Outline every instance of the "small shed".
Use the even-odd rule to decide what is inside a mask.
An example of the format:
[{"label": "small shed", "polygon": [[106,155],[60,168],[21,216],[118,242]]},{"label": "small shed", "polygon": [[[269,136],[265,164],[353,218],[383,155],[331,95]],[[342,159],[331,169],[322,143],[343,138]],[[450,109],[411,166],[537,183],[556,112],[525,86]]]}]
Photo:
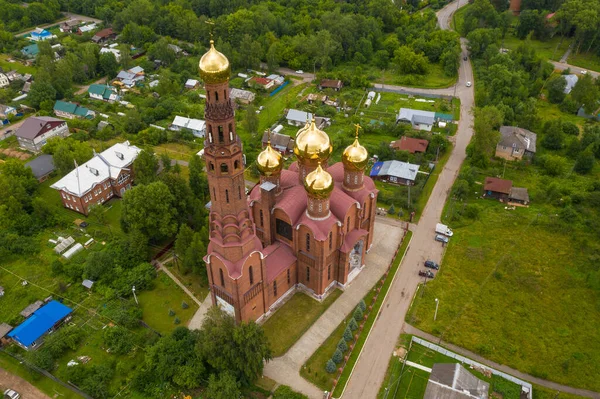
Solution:
[{"label": "small shed", "polygon": [[84,279],[82,283],[83,286],[88,289],[91,289],[94,283],[95,282],[88,279]]},{"label": "small shed", "polygon": [[32,314],[43,306],[44,302],[40,300],[37,301],[29,305],[24,309],[20,312],[20,315],[26,318],[30,317]]},{"label": "small shed", "polygon": [[6,323],[1,323],[0,326],[0,346],[8,344],[11,341],[6,338],[6,337],[9,332],[13,330],[12,326]]},{"label": "small shed", "polygon": [[516,187],[512,187],[510,191],[509,198],[508,196],[509,203],[516,205],[524,206],[528,206],[530,200],[529,197],[527,188]]}]

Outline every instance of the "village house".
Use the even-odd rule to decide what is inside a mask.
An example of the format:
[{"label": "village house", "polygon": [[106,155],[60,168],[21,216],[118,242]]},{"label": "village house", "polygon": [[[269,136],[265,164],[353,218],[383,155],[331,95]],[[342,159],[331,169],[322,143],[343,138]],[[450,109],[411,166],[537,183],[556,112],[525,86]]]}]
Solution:
[{"label": "village house", "polygon": [[[279,152],[284,156],[289,155],[293,152],[295,141],[292,137],[287,135],[275,132],[271,132],[270,137],[270,141],[271,147]],[[262,148],[265,148],[267,146],[269,139],[269,132],[267,131],[263,134],[262,141]]]},{"label": "village house", "polygon": [[38,41],[43,41],[53,39],[51,38],[56,38],[56,35],[53,35],[48,31],[44,29],[40,28],[36,28],[33,32],[31,32],[29,39],[37,42]]},{"label": "village house", "polygon": [[125,71],[123,70],[119,72],[113,83],[117,85],[126,86],[124,87],[130,88],[134,87],[138,82],[142,82],[145,78],[144,68],[137,66]]},{"label": "village house", "polygon": [[416,130],[420,130],[431,131],[433,126],[435,122],[435,112],[418,110],[406,108],[401,108],[396,120],[396,123],[407,123],[411,124],[412,128]]},{"label": "village house", "polygon": [[319,90],[328,89],[332,89],[336,91],[340,91],[343,87],[343,83],[341,80],[323,79],[322,79],[319,84]]},{"label": "village house", "polygon": [[257,76],[250,78],[249,84],[252,86],[260,88],[267,90],[273,87],[275,83],[274,81],[263,77],[255,77]]},{"label": "village house", "polygon": [[11,115],[16,115],[17,111],[16,108],[15,108],[11,106],[0,104],[0,118],[5,119],[3,118],[7,118]]},{"label": "village house", "polygon": [[117,62],[120,62],[121,55],[121,51],[117,48],[116,47],[111,45],[111,47],[104,47],[100,49],[100,54],[105,54],[109,53],[113,54]]},{"label": "village house", "polygon": [[424,139],[420,139],[404,136],[402,136],[400,140],[392,141],[389,146],[396,150],[407,151],[412,154],[417,153],[425,153],[427,149],[428,145],[428,141]]},{"label": "village house", "polygon": [[309,93],[306,99],[309,104],[313,104],[318,102],[322,104],[324,104],[327,99],[327,95],[315,93]]},{"label": "village house", "polygon": [[69,135],[69,130],[66,122],[57,118],[49,117],[38,117],[34,116],[27,119],[17,130],[15,134],[16,135],[21,148],[34,152],[42,151],[41,149],[51,137],[65,137]]},{"label": "village house", "polygon": [[97,29],[97,27],[96,23],[92,23],[78,27],[76,34],[78,35],[82,35],[85,33],[90,32],[96,29]]},{"label": "village house", "polygon": [[74,103],[57,100],[55,104],[53,109],[56,116],[65,118],[69,119],[82,118],[91,119],[95,117],[95,112],[88,109],[79,105]]},{"label": "village house", "polygon": [[371,169],[370,176],[372,179],[397,184],[409,186],[410,185],[414,185],[420,166],[415,164],[394,160],[390,160],[390,161],[376,162]]},{"label": "village house", "polygon": [[502,126],[500,129],[501,138],[496,147],[495,157],[502,158],[508,160],[520,160],[524,157],[531,158],[536,154],[536,147],[537,135],[529,130],[513,126]]},{"label": "village house", "polygon": [[61,197],[64,207],[78,212],[87,215],[92,205],[100,205],[114,197],[122,197],[126,190],[130,189],[134,180],[133,162],[141,151],[138,147],[131,145],[128,141],[116,144],[99,154],[95,154],[92,159],[77,167],[51,186],[60,192]]},{"label": "village house", "polygon": [[53,156],[49,154],[43,154],[25,164],[25,166],[31,169],[34,176],[38,181],[40,183],[46,180],[55,169],[53,161]]},{"label": "village house", "polygon": [[10,70],[12,71],[6,72],[6,75],[8,79],[10,82],[18,80],[24,81],[26,80],[31,80],[32,75],[28,74],[27,75],[27,79],[26,79],[24,75],[21,74],[15,70]]},{"label": "village house", "polygon": [[185,88],[188,89],[195,89],[199,87],[199,81],[195,79],[187,79],[187,81],[185,83]]},{"label": "village house", "polygon": [[71,19],[60,24],[59,29],[61,32],[66,33],[71,33],[75,27],[81,23],[79,20],[75,19]]},{"label": "village house", "polygon": [[[0,346],[4,346],[9,344],[11,340],[7,336],[7,335],[13,328],[12,326],[4,322],[0,324]],[[1,286],[0,289],[2,288]]]},{"label": "village house", "polygon": [[10,82],[8,78],[5,74],[0,72],[0,88],[3,88],[9,86]]},{"label": "village house", "polygon": [[527,206],[530,201],[527,189],[526,188],[514,187],[512,185],[512,181],[493,177],[486,177],[484,185],[484,191],[483,196],[489,198],[497,199],[502,202],[506,202],[512,205]]},{"label": "village house", "polygon": [[[298,126],[303,126],[313,119],[313,114],[308,112],[294,109],[289,109],[286,114],[286,119],[289,125]],[[330,118],[315,116],[315,121],[316,125],[320,130],[330,125]]]},{"label": "village house", "polygon": [[21,49],[21,53],[27,58],[35,58],[39,52],[39,47],[37,43],[35,43],[30,45],[26,46]]},{"label": "village house", "polygon": [[55,300],[51,300],[46,304],[38,309],[22,323],[7,334],[16,344],[26,350],[30,350],[35,349],[43,343],[43,338],[48,334],[54,331],[64,322],[68,321],[71,317],[72,309]]},{"label": "village house", "polygon": [[575,74],[571,74],[563,76],[566,82],[566,83],[565,87],[563,91],[565,94],[569,94],[572,90],[578,81],[578,76]]},{"label": "village house", "polygon": [[97,32],[96,33],[92,38],[92,41],[96,43],[103,43],[116,37],[116,33],[113,32],[112,28],[107,28]]},{"label": "village house", "polygon": [[115,88],[107,85],[95,84],[91,84],[88,90],[88,93],[90,98],[109,102],[113,102],[119,100],[120,98]]},{"label": "village house", "polygon": [[239,101],[239,102],[244,104],[248,104],[254,101],[255,97],[255,93],[251,92],[251,91],[234,88],[230,88],[230,98],[235,101]]},{"label": "village house", "polygon": [[285,81],[285,79],[283,76],[276,74],[272,74],[266,77],[266,78],[273,81],[275,85],[280,86],[278,85],[282,85]]},{"label": "village house", "polygon": [[176,115],[172,123],[169,127],[169,130],[176,131],[189,130],[196,137],[200,137],[200,138],[205,136],[205,121],[197,119],[188,118]]}]

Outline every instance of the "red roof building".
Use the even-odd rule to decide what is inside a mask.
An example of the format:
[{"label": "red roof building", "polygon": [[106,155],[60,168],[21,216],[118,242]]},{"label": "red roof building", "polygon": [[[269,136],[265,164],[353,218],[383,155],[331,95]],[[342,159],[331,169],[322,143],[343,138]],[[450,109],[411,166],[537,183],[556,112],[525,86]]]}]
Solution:
[{"label": "red roof building", "polygon": [[428,141],[424,139],[418,139],[406,136],[402,136],[400,140],[393,141],[390,145],[393,148],[397,150],[407,151],[412,154],[417,153],[425,153],[427,149],[428,145]]},{"label": "red roof building", "polygon": [[484,185],[484,196],[501,200],[501,201],[508,200],[509,195],[511,191],[512,185],[512,181],[498,178],[494,177],[486,177]]},{"label": "red roof building", "polygon": [[254,77],[250,79],[250,84],[253,85],[261,87],[265,89],[268,89],[272,87],[275,83],[276,82],[272,80],[267,78],[261,77]]},{"label": "red roof building", "polygon": [[343,82],[341,80],[323,79],[322,79],[319,84],[319,89],[322,90],[327,88],[332,89],[336,91],[340,91],[341,90],[343,86]]},{"label": "red roof building", "polygon": [[116,37],[116,35],[113,31],[112,28],[107,28],[97,32],[92,38],[92,41],[99,43],[104,42],[112,38]]}]

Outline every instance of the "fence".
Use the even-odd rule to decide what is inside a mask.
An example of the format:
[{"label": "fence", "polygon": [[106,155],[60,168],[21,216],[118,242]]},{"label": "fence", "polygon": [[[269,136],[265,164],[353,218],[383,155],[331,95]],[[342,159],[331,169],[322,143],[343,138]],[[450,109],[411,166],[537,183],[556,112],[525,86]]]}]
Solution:
[{"label": "fence", "polygon": [[440,346],[424,340],[420,338],[413,336],[411,341],[435,351],[444,355],[455,359],[462,363],[483,369],[490,370],[492,374],[497,375],[507,380],[517,384],[524,388],[528,389],[527,398],[529,399],[533,399],[532,392],[532,384],[505,373],[494,369],[475,361],[450,351]]},{"label": "fence", "polygon": [[66,383],[56,377],[47,371],[36,366],[28,362],[23,358],[17,355],[0,348],[0,352],[4,353],[12,357],[17,360],[28,368],[37,372],[51,379],[57,383],[80,395],[86,399],[95,399],[73,385],[69,383]]},{"label": "fence", "polygon": [[289,81],[288,81],[284,83],[279,87],[271,92],[269,95],[271,97],[275,95],[289,84]]},{"label": "fence", "polygon": [[426,92],[422,90],[416,89],[413,90],[404,88],[395,88],[377,87],[373,87],[372,90],[378,92],[386,92],[403,94],[429,98],[438,98],[446,100],[453,100],[454,96],[442,94],[430,93]]}]

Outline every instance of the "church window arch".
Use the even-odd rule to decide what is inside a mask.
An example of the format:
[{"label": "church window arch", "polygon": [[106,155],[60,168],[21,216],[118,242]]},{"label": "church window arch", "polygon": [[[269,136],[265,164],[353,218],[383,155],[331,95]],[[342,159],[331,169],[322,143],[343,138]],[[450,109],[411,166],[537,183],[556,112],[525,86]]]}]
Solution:
[{"label": "church window arch", "polygon": [[240,162],[239,160],[235,160],[234,163],[234,169],[236,170],[240,168]]},{"label": "church window arch", "polygon": [[226,203],[229,203],[229,194],[227,188],[225,191],[226,199]]},{"label": "church window arch", "polygon": [[219,125],[218,128],[218,134],[219,142],[221,142],[221,144],[224,140],[223,130],[223,126]]},{"label": "church window arch", "polygon": [[215,91],[215,101],[219,101],[219,96],[217,91]]},{"label": "church window arch", "polygon": [[333,239],[332,233],[330,230],[329,235],[329,250],[331,250],[332,249]]},{"label": "church window arch", "polygon": [[309,252],[310,252],[310,235],[308,232],[306,235],[306,251]]},{"label": "church window arch", "polygon": [[225,287],[225,284],[223,270],[221,269],[219,269],[220,280],[222,288],[223,287]]},{"label": "church window arch", "polygon": [[264,219],[263,210],[260,210],[259,212],[260,226],[263,227],[264,225]]},{"label": "church window arch", "polygon": [[226,163],[222,163],[220,167],[221,171],[221,173],[227,173],[228,171],[228,167]]},{"label": "church window arch", "polygon": [[249,268],[249,279],[250,285],[253,285],[254,283],[253,268],[251,265]]}]

